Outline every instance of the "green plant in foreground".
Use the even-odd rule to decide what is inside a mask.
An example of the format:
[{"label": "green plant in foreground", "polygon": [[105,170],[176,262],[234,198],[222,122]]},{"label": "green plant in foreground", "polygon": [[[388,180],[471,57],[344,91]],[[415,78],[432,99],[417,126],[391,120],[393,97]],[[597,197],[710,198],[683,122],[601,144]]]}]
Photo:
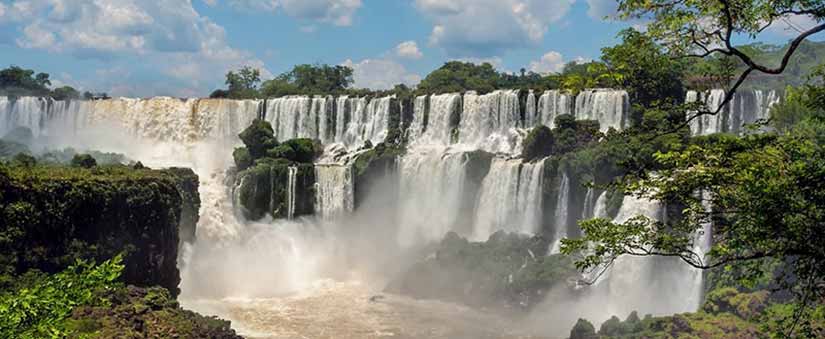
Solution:
[{"label": "green plant in foreground", "polygon": [[100,297],[98,292],[115,289],[121,285],[116,282],[123,270],[122,257],[119,255],[98,265],[80,259],[73,265],[61,272],[50,276],[46,276],[33,284],[0,294],[0,338],[63,338],[71,334],[65,323],[75,307],[83,305],[105,305],[109,301]]}]

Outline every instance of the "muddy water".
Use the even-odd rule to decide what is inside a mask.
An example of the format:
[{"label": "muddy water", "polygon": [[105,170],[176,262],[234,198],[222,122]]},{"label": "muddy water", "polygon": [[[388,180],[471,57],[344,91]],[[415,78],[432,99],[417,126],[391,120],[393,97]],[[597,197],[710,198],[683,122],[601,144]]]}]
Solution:
[{"label": "muddy water", "polygon": [[381,293],[360,282],[338,282],[323,279],[306,291],[283,297],[259,299],[182,300],[183,306],[203,313],[217,315],[232,321],[232,326],[242,335],[249,338],[269,339],[304,338],[320,339],[409,338],[525,338],[549,338],[526,332],[516,320],[450,303],[435,301],[414,300],[403,296]]}]

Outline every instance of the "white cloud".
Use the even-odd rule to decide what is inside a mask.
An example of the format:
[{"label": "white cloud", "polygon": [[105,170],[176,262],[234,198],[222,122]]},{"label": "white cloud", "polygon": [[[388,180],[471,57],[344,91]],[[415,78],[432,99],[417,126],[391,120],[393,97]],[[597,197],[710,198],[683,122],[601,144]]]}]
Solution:
[{"label": "white cloud", "polygon": [[[289,16],[301,19],[320,22],[329,23],[339,26],[351,26],[354,14],[362,5],[361,0],[229,0],[230,5],[236,8],[248,10],[277,11],[281,9]],[[215,2],[218,0],[209,0]]]},{"label": "white cloud", "polygon": [[776,19],[768,29],[770,32],[787,37],[794,37],[807,30],[813,27],[817,24],[816,20],[812,17],[808,15],[789,15]]},{"label": "white cloud", "polygon": [[5,15],[6,9],[5,5],[2,3],[0,3],[0,20]]},{"label": "white cloud", "polygon": [[601,20],[606,19],[611,20],[615,19],[618,11],[618,2],[615,0],[587,0],[588,8],[587,15],[594,19]]},{"label": "white cloud", "polygon": [[499,54],[506,49],[538,45],[551,25],[565,16],[575,0],[560,0],[556,1],[538,0],[455,0],[451,1],[429,0],[415,0],[415,7],[433,21],[433,27],[430,37],[430,43],[435,46],[443,47],[450,55],[462,57],[487,57]]},{"label": "white cloud", "polygon": [[395,52],[398,57],[404,58],[415,59],[419,59],[423,57],[423,53],[419,49],[417,43],[414,41],[405,41],[396,46]]},{"label": "white cloud", "polygon": [[565,63],[563,57],[559,52],[554,51],[550,51],[545,54],[537,61],[532,61],[529,66],[529,70],[540,74],[557,73],[562,71],[564,67]]},{"label": "white cloud", "polygon": [[419,75],[408,71],[402,64],[388,59],[365,59],[357,62],[348,59],[342,65],[353,68],[354,87],[359,88],[365,88],[381,90],[386,89],[390,89],[397,84],[405,84],[409,86],[415,85],[420,82],[421,78]]},{"label": "white cloud", "polygon": [[[204,94],[221,83],[224,72],[240,65],[249,64],[263,69],[263,63],[248,52],[232,48],[228,43],[225,30],[210,19],[199,14],[192,6],[191,0],[16,0],[6,10],[12,24],[17,25],[21,34],[14,39],[20,48],[45,50],[53,53],[73,55],[77,57],[106,60],[110,70],[115,68],[118,72],[100,72],[94,84],[88,83],[84,87],[107,91],[117,94],[144,95],[157,93],[159,88],[166,90],[162,94],[192,93],[191,88]],[[143,67],[153,72],[159,70],[161,74],[173,78],[178,82],[147,86],[147,75],[122,71],[126,65],[131,69]],[[164,79],[152,79],[158,82],[169,82]],[[123,85],[131,81],[144,83]],[[140,60],[138,65],[133,64],[136,59]]]}]

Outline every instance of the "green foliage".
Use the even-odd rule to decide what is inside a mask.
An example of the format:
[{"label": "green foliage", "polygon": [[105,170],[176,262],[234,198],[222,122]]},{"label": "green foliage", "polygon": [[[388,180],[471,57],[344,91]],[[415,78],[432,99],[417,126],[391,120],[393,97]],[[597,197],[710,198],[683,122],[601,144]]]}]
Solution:
[{"label": "green foliage", "polygon": [[52,84],[49,80],[49,75],[45,73],[37,73],[36,75],[34,70],[26,69],[16,66],[11,66],[8,68],[0,70],[0,93],[4,93],[7,95],[19,96],[28,95],[43,96],[48,95],[49,91],[48,86]]},{"label": "green foliage", "polygon": [[54,99],[59,100],[71,100],[80,98],[80,94],[77,90],[70,86],[63,86],[54,89],[51,95]]},{"label": "green foliage", "polygon": [[473,63],[457,61],[452,61],[446,63],[441,67],[427,75],[418,85],[418,89],[423,92],[437,94],[473,90],[483,93],[491,92],[497,88],[497,84],[501,76],[490,63],[485,63],[478,65]]},{"label": "green foliage", "polygon": [[597,339],[598,337],[596,334],[594,326],[588,321],[580,318],[576,323],[571,331],[569,339]]},{"label": "green foliage", "polygon": [[275,139],[273,130],[269,122],[261,119],[255,119],[252,124],[239,134],[240,138],[245,145],[253,159],[257,159],[263,157],[269,149],[278,145],[278,141]]},{"label": "green foliage", "polygon": [[92,157],[97,165],[117,165],[130,163],[129,162],[125,155],[118,153],[102,152],[93,150],[82,153],[73,148],[66,148],[61,150],[52,150],[38,156],[38,160],[43,163],[55,165],[72,164],[72,160],[79,155],[88,155]]},{"label": "green foliage", "polygon": [[116,282],[124,268],[121,256],[117,256],[98,265],[81,260],[61,272],[51,276],[43,277],[31,285],[0,294],[0,337],[9,338],[63,338],[73,334],[72,328],[67,325],[67,319],[75,307],[86,305],[106,305],[109,301],[97,297],[97,293],[103,292],[117,288],[120,285]]},{"label": "green foliage", "polygon": [[[823,292],[818,286],[824,278],[825,252],[818,244],[824,242],[825,190],[821,178],[825,176],[825,123],[812,116],[783,134],[767,133],[743,136],[721,136],[702,138],[682,149],[656,154],[657,175],[627,181],[627,187],[638,194],[662,201],[678,201],[685,206],[682,218],[665,223],[638,216],[620,224],[601,219],[580,223],[585,234],[582,239],[564,240],[563,252],[568,254],[587,249],[590,254],[576,264],[581,268],[590,267],[613,260],[622,254],[676,256],[689,263],[701,268],[738,266],[742,273],[737,278],[738,285],[749,286],[766,274],[774,275],[773,268],[756,259],[771,259],[786,263],[785,268],[776,274],[774,287],[794,294],[796,301],[821,300]],[[715,242],[706,261],[699,261],[694,251],[694,235],[703,223],[714,221]],[[713,205],[713,214],[708,213],[696,192],[705,191]]]},{"label": "green foliage", "polygon": [[655,107],[665,103],[677,103],[683,100],[685,93],[681,80],[683,66],[665,53],[664,49],[648,36],[630,28],[620,32],[621,43],[612,47],[602,48],[602,58],[610,71],[616,74],[614,78],[618,86],[627,90],[631,101],[636,105],[648,108]]},{"label": "green foliage", "polygon": [[71,161],[71,165],[75,167],[90,168],[97,166],[97,162],[91,155],[87,154],[76,154]]},{"label": "green foliage", "polygon": [[547,127],[543,125],[533,128],[524,139],[522,153],[521,155],[524,161],[530,161],[548,156],[553,153],[554,141],[554,137],[552,131]]},{"label": "green foliage", "polygon": [[12,165],[22,167],[29,168],[34,166],[37,164],[37,160],[32,156],[26,153],[19,153],[13,157],[11,161]]},{"label": "green foliage", "polygon": [[349,67],[337,65],[333,66],[324,64],[318,65],[303,64],[294,66],[292,70],[282,74],[271,80],[266,81],[263,85],[262,92],[265,97],[272,97],[301,94],[310,95],[320,95],[339,94],[346,90],[353,82],[353,69]]},{"label": "green foliage", "polygon": [[[197,192],[182,192],[182,178],[173,170],[156,171],[148,170],[135,170],[126,166],[99,166],[92,168],[38,165],[30,168],[0,165],[0,232],[0,283],[9,283],[9,278],[34,269],[49,273],[60,272],[78,259],[101,261],[124,252],[124,281],[138,285],[161,285],[176,294],[179,277],[176,260],[183,209]],[[0,289],[8,287],[0,284]]]},{"label": "green foliage", "polygon": [[259,97],[257,86],[261,82],[260,75],[260,71],[252,67],[246,66],[236,71],[231,71],[226,74],[226,79],[225,83],[228,87],[228,89],[226,97],[234,99],[247,99]]},{"label": "green foliage", "polygon": [[246,147],[239,147],[234,149],[233,154],[234,163],[239,171],[243,171],[252,166],[254,160],[253,159],[249,151]]}]

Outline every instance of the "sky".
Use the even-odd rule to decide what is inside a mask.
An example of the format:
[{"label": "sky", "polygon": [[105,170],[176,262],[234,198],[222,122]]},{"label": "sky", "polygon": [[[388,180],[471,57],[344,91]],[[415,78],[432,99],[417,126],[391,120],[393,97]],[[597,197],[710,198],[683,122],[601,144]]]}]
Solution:
[{"label": "sky", "polygon": [[[70,85],[83,90],[102,91],[114,96],[146,97],[156,96],[199,97],[224,86],[226,71],[248,66],[259,68],[264,80],[289,70],[296,64],[319,63],[347,65],[354,69],[355,87],[385,89],[399,83],[414,85],[430,72],[450,60],[492,63],[498,70],[512,72],[525,68],[542,74],[559,71],[569,61],[598,59],[601,48],[617,43],[616,34],[626,27],[643,28],[643,23],[624,22],[608,19],[616,12],[615,0],[0,0],[0,67],[15,65],[50,74],[54,86]],[[780,44],[790,37],[785,29],[777,28],[760,39]],[[806,25],[802,17],[798,25]]]}]

